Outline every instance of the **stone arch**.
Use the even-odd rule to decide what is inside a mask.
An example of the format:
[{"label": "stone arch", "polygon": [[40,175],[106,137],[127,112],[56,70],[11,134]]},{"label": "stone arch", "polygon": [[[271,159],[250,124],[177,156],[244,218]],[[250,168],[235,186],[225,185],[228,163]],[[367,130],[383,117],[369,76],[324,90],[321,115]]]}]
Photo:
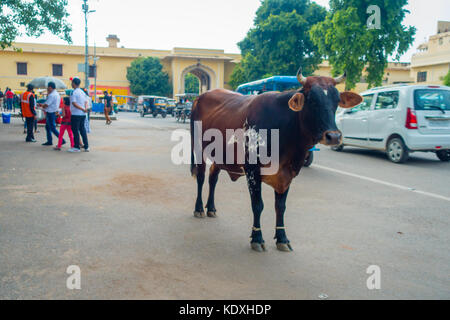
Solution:
[{"label": "stone arch", "polygon": [[195,64],[197,65],[192,65],[184,69],[181,74],[179,86],[179,93],[181,94],[185,93],[185,77],[189,72],[198,78],[200,83],[200,94],[201,94],[213,88],[213,84],[216,77],[216,74],[214,70],[200,63]]}]

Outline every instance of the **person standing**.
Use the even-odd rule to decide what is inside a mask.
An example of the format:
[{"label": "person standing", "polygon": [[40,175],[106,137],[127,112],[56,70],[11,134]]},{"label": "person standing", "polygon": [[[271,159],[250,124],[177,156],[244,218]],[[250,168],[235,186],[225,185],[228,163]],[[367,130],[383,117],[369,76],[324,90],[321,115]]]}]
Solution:
[{"label": "person standing", "polygon": [[4,94],[1,90],[0,88],[0,109],[3,108],[4,108]]},{"label": "person standing", "polygon": [[26,142],[32,143],[36,142],[33,132],[34,124],[36,117],[36,110],[35,112],[36,101],[35,96],[33,92],[34,87],[32,84],[28,84],[26,92],[22,94],[21,108],[22,106],[22,115],[25,119],[27,127],[27,131]]},{"label": "person standing", "polygon": [[104,108],[104,112],[106,120],[106,124],[109,125],[112,123],[112,122],[109,116],[111,112],[112,100],[112,95],[109,95],[107,91],[104,91],[104,104],[105,104]]},{"label": "person standing", "polygon": [[67,151],[74,153],[80,152],[80,135],[81,135],[85,151],[89,153],[89,146],[88,139],[85,127],[86,111],[87,113],[86,102],[86,95],[80,88],[81,80],[75,76],[72,81],[72,88],[74,89],[70,97],[71,124],[72,129],[74,137],[74,147]]},{"label": "person standing", "polygon": [[[48,94],[46,102],[43,104],[38,104],[38,106],[44,109],[46,113],[46,124],[47,142],[42,145],[45,146],[53,146],[52,133],[59,139],[60,134],[56,128],[56,121],[57,113],[59,109],[61,102],[61,98],[59,94],[56,90],[56,86],[54,82],[49,82],[47,90]],[[66,142],[63,139],[63,146]]]},{"label": "person standing", "polygon": [[7,90],[5,94],[6,98],[6,102],[7,108],[8,111],[12,112],[13,108],[14,97],[14,93],[10,90],[12,89],[7,88]]},{"label": "person standing", "polygon": [[67,131],[70,139],[71,147],[72,148],[74,148],[74,139],[72,130],[71,125],[71,119],[70,102],[70,98],[65,96],[62,109],[62,116],[63,116],[61,124],[59,140],[57,147],[54,148],[55,150],[60,151],[63,144],[63,138],[65,131]]}]

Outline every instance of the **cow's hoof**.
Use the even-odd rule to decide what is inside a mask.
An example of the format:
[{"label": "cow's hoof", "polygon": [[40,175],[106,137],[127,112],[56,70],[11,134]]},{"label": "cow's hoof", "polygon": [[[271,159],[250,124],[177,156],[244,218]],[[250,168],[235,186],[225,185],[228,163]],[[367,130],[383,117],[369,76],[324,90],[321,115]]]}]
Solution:
[{"label": "cow's hoof", "polygon": [[216,212],[209,211],[207,214],[208,217],[211,218],[217,218],[217,216]]},{"label": "cow's hoof", "polygon": [[205,212],[203,212],[195,211],[194,213],[194,217],[198,218],[200,219],[205,218]]},{"label": "cow's hoof", "polygon": [[290,244],[288,243],[277,243],[277,248],[279,251],[286,252],[292,252],[293,250]]},{"label": "cow's hoof", "polygon": [[266,250],[265,244],[257,243],[251,243],[251,246],[252,250],[259,252],[265,252]]}]

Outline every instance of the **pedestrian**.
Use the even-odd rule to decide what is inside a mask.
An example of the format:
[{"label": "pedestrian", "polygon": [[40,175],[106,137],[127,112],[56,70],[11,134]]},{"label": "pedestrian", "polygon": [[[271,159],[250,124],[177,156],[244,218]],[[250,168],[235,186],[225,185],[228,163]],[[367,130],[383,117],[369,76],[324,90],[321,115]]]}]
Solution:
[{"label": "pedestrian", "polygon": [[4,108],[4,94],[1,90],[0,88],[0,108]]},{"label": "pedestrian", "polygon": [[91,133],[90,124],[90,114],[92,107],[93,102],[90,96],[89,95],[88,91],[84,88],[83,90],[85,93],[87,97],[86,104],[87,113],[85,123],[86,132],[89,133],[87,134]]},{"label": "pedestrian", "polygon": [[[60,134],[56,128],[56,121],[57,113],[59,109],[61,101],[61,98],[59,94],[56,89],[56,86],[54,82],[49,82],[47,90],[48,94],[46,102],[43,104],[38,104],[38,106],[44,109],[46,113],[46,124],[47,142],[42,145],[45,146],[53,146],[52,133],[59,139]],[[67,142],[64,139],[62,143],[63,145]]]},{"label": "pedestrian", "polygon": [[8,89],[7,87],[5,95],[6,97],[6,102],[7,110],[11,112],[12,112],[13,108],[14,96],[14,94],[9,87]]},{"label": "pedestrian", "polygon": [[16,108],[20,109],[20,106],[21,104],[19,95],[15,94],[14,96],[13,111],[15,113]]},{"label": "pedestrian", "polygon": [[80,134],[82,138],[85,151],[89,153],[89,146],[88,139],[85,127],[86,111],[86,95],[80,88],[81,80],[75,76],[72,81],[72,88],[74,89],[70,97],[71,124],[72,129],[74,138],[74,147],[68,150],[69,152],[76,153],[80,152]]},{"label": "pedestrian", "polygon": [[27,90],[22,96],[22,100],[21,104],[22,110],[22,115],[25,119],[27,128],[26,142],[31,143],[36,142],[33,132],[34,123],[36,118],[36,110],[35,112],[36,101],[35,96],[33,92],[34,87],[31,83],[27,85]]},{"label": "pedestrian", "polygon": [[109,116],[109,115],[111,111],[112,103],[112,95],[108,95],[108,91],[104,91],[104,112],[106,120],[106,124],[109,125],[113,122],[111,120]]},{"label": "pedestrian", "polygon": [[70,141],[72,150],[74,147],[74,138],[71,126],[71,119],[70,102],[70,98],[68,97],[64,97],[64,103],[62,109],[62,121],[61,123],[59,139],[57,147],[54,148],[55,150],[60,151],[63,144],[64,139],[63,138],[65,132],[67,131]]}]

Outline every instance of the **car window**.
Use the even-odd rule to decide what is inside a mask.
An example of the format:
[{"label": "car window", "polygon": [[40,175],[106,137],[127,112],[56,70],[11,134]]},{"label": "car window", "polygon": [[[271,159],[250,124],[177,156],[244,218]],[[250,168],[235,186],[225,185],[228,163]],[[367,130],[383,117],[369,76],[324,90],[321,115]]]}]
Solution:
[{"label": "car window", "polygon": [[372,103],[372,102],[374,98],[374,94],[370,95],[363,96],[363,102],[359,105],[350,110],[353,112],[364,111],[370,110]]},{"label": "car window", "polygon": [[382,92],[378,93],[377,102],[376,100],[375,110],[377,110],[396,109],[398,105],[399,99],[399,91],[392,91],[388,92]]},{"label": "car window", "polygon": [[435,110],[439,108],[443,110],[450,110],[450,91],[446,90],[424,89],[416,90],[414,94],[415,104],[415,110]]}]

